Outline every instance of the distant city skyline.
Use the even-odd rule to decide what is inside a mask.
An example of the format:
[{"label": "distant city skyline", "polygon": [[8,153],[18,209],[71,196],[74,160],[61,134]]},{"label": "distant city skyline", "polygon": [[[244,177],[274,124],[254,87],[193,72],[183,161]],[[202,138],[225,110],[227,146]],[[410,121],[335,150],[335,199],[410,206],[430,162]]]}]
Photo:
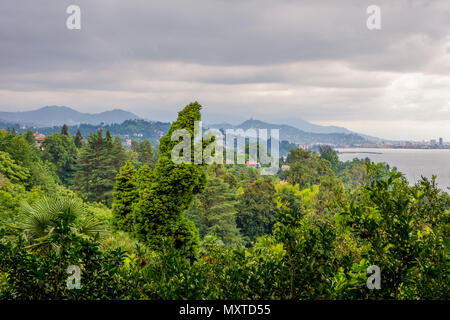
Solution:
[{"label": "distant city skyline", "polygon": [[[191,101],[199,101],[204,107],[203,114],[205,123],[228,122],[234,124],[253,118],[272,123],[294,125],[300,118],[317,124],[340,126],[356,132],[391,140],[450,140],[450,2],[445,0],[376,1],[381,10],[381,30],[368,30],[366,24],[368,3],[355,0],[341,2],[337,6],[336,1],[244,0],[240,1],[200,0],[188,3],[184,0],[160,1],[79,0],[75,1],[25,1],[26,5],[18,6],[16,0],[2,0],[0,7],[0,111],[26,111],[49,105],[64,105],[80,111],[93,113],[120,108],[152,120],[173,121],[178,111]],[[68,30],[66,26],[66,7],[76,3],[81,9],[81,30]]]}]

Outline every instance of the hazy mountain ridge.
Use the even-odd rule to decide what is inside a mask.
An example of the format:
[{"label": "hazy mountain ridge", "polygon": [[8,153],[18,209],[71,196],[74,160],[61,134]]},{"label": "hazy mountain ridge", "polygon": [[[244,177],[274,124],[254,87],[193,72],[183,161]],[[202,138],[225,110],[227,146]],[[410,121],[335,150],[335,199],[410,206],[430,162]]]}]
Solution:
[{"label": "hazy mountain ridge", "polygon": [[226,123],[208,125],[209,128],[225,129],[240,129],[247,130],[251,128],[258,129],[279,129],[280,137],[280,141],[287,141],[298,144],[304,144],[325,143],[335,145],[348,145],[359,144],[367,142],[367,138],[343,128],[347,131],[346,132],[320,133],[308,132],[292,126],[283,124],[282,125],[269,123],[258,120],[249,119],[238,125],[233,125]]},{"label": "hazy mountain ridge", "polygon": [[[133,113],[124,110],[116,109],[95,114],[83,113],[67,107],[51,106],[32,111],[18,112],[0,112],[0,126],[20,129],[20,125],[36,126],[40,132],[47,134],[59,131],[62,124],[67,124],[72,132],[80,129],[84,137],[90,132],[95,131],[101,128],[110,130],[113,135],[129,136],[133,137],[137,136],[150,139],[155,144],[160,136],[167,133],[171,122],[147,121]],[[249,119],[238,125],[233,125],[226,123],[205,125],[206,128],[229,129],[241,129],[246,130],[251,128],[258,129],[280,129],[280,140],[300,145],[325,144],[340,146],[351,146],[366,143],[369,137],[352,132],[344,128],[315,125],[303,120],[298,121],[300,128],[284,124],[274,124],[258,120]],[[316,132],[300,129],[304,127],[313,128]],[[327,132],[336,128],[341,132]]]},{"label": "hazy mountain ridge", "polygon": [[38,127],[47,127],[60,126],[64,124],[70,125],[87,124],[97,125],[103,123],[107,124],[120,123],[130,119],[140,119],[140,117],[130,112],[119,109],[115,109],[99,113],[83,113],[68,107],[62,106],[47,106],[36,110],[19,112],[0,112],[0,118],[3,122],[14,123],[37,126]]}]

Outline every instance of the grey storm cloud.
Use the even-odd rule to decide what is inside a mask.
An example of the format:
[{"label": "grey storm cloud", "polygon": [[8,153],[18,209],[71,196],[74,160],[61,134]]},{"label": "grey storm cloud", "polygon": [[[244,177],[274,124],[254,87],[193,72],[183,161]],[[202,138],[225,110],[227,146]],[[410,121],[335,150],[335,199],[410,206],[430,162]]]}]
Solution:
[{"label": "grey storm cloud", "polygon": [[[0,108],[6,110],[35,108],[45,104],[63,104],[85,111],[96,111],[118,106],[151,118],[172,119],[177,108],[195,99],[206,105],[206,118],[212,121],[241,121],[250,116],[264,120],[295,122],[296,117],[316,121],[364,128],[364,121],[379,121],[380,126],[367,133],[375,134],[397,117],[405,121],[450,121],[449,93],[450,79],[450,5],[449,1],[379,0],[372,1],[352,0],[345,1],[243,0],[177,0],[156,1],[80,0],[62,1],[2,0],[0,7]],[[371,31],[366,28],[367,8],[371,3],[381,7],[382,30]],[[66,9],[71,3],[81,7],[81,30],[67,30],[66,25]],[[418,132],[411,132],[411,136],[420,136]]]}]

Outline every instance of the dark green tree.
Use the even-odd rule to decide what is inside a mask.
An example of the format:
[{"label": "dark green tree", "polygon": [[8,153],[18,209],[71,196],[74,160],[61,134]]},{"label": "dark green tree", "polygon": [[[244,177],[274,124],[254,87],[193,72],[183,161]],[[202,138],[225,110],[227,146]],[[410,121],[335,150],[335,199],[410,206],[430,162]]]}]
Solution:
[{"label": "dark green tree", "polygon": [[65,123],[62,128],[60,133],[63,135],[69,136],[68,127]]},{"label": "dark green tree", "polygon": [[35,139],[32,131],[31,130],[27,130],[26,135],[25,133],[25,138],[29,144],[29,145],[34,147],[35,145]]},{"label": "dark green tree", "polygon": [[142,163],[151,166],[153,162],[153,149],[151,145],[149,140],[145,140],[141,142],[139,146],[139,150],[138,154],[139,154],[138,160]]},{"label": "dark green tree", "polygon": [[116,177],[116,181],[113,194],[114,199],[112,204],[113,226],[116,230],[120,230],[128,232],[133,232],[133,206],[138,197],[137,179],[137,172],[129,160],[120,170],[119,174]]},{"label": "dark green tree", "polygon": [[74,138],[74,142],[76,147],[79,148],[81,148],[83,145],[83,138],[81,134],[80,130],[77,130],[77,132]]},{"label": "dark green tree", "polygon": [[291,150],[288,156],[288,162],[290,166],[290,169],[287,174],[287,179],[292,185],[299,184],[301,189],[309,187],[315,184],[319,184],[322,177],[329,174],[332,174],[331,169],[331,164],[326,160],[320,158],[318,154],[314,153],[309,150],[305,150],[301,148]]},{"label": "dark green tree", "polygon": [[329,161],[331,165],[331,169],[336,173],[338,170],[340,162],[337,153],[332,147],[328,146],[320,146],[319,149],[320,158]]},{"label": "dark green tree", "polygon": [[230,189],[229,185],[219,178],[215,177],[209,177],[207,186],[204,192],[198,195],[191,208],[186,214],[191,220],[195,222],[199,230],[200,235],[202,239],[207,235],[212,235],[221,239],[225,245],[237,244],[242,240],[236,225],[236,195],[234,191]]},{"label": "dark green tree", "polygon": [[121,167],[125,164],[126,160],[126,156],[125,149],[123,146],[119,137],[116,137],[113,142],[111,146],[111,150],[110,157],[112,164],[112,165],[117,172],[119,171]]},{"label": "dark green tree", "polygon": [[248,242],[254,242],[259,237],[265,234],[269,234],[272,232],[272,228],[276,220],[277,208],[275,198],[275,188],[270,180],[257,180],[247,186],[242,194],[238,196],[237,212],[236,217],[237,227],[240,228],[242,233]]},{"label": "dark green tree", "polygon": [[49,161],[55,165],[57,169],[57,173],[62,183],[67,186],[71,184],[75,173],[75,169],[78,151],[72,138],[64,134],[56,134],[48,135],[42,144],[43,149],[42,156],[45,161]]},{"label": "dark green tree", "polygon": [[115,183],[115,178],[117,171],[113,164],[114,157],[111,156],[112,144],[112,138],[108,133],[104,139],[102,129],[94,133],[90,134],[86,145],[81,150],[78,163],[78,169],[75,178],[76,190],[89,201],[103,201],[107,204],[111,204],[113,188]]},{"label": "dark green tree", "polygon": [[10,140],[9,144],[6,149],[6,150],[15,161],[19,164],[26,167],[31,168],[34,161],[37,156],[32,147],[28,143],[24,136],[20,135],[14,135]]}]

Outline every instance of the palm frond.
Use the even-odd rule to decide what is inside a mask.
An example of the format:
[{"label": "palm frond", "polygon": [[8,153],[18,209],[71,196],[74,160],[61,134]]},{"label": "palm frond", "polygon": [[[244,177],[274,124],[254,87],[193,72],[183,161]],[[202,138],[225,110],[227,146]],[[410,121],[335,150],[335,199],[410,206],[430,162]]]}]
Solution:
[{"label": "palm frond", "polygon": [[85,208],[83,204],[80,200],[68,197],[45,197],[31,204],[25,202],[21,202],[22,216],[16,227],[21,230],[27,240],[33,245],[48,245],[51,240],[51,236],[56,225],[64,219],[69,225],[71,230],[76,234],[87,236],[103,235],[106,229],[104,225],[96,220],[93,216],[88,216]]}]

